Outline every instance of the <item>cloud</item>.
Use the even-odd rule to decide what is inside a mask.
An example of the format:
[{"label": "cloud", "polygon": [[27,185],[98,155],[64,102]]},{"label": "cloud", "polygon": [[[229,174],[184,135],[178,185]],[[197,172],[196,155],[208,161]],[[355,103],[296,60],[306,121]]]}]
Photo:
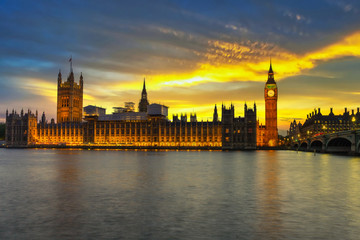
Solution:
[{"label": "cloud", "polygon": [[[257,102],[259,119],[263,121],[264,112],[263,89],[271,56],[280,91],[279,110],[282,129],[287,124],[285,119],[292,117],[301,118],[307,110],[317,104],[324,106],[332,104],[355,105],[356,87],[341,86],[338,92],[333,91],[335,81],[341,79],[353,82],[356,67],[349,69],[343,64],[338,70],[335,63],[340,63],[345,56],[358,57],[359,35],[356,31],[359,27],[360,15],[356,13],[360,3],[356,1],[294,1],[290,2],[261,0],[253,1],[169,1],[165,0],[145,1],[110,1],[102,2],[91,0],[81,3],[74,1],[42,1],[32,2],[15,0],[3,2],[0,8],[0,49],[2,56],[0,63],[0,112],[9,105],[16,107],[37,106],[55,115],[56,79],[59,67],[66,74],[69,70],[67,59],[72,54],[74,61],[74,70],[77,78],[82,71],[85,79],[85,104],[95,104],[105,106],[109,109],[128,100],[138,103],[143,79],[146,76],[150,101],[170,104],[170,111],[177,112],[194,110],[204,117],[211,116],[214,104],[234,102],[241,115],[244,100]],[[336,94],[340,100],[335,104],[331,95]],[[303,89],[299,79],[310,87]],[[351,72],[349,76],[340,75],[347,71]],[[322,66],[331,66],[335,71]],[[302,104],[297,104],[300,98]]]},{"label": "cloud", "polygon": [[294,13],[289,10],[285,10],[283,14],[283,16],[287,17],[300,23],[304,23],[309,24],[312,22],[311,18],[308,18],[298,13]]},{"label": "cloud", "polygon": [[356,57],[360,57],[360,51],[358,47],[360,44],[360,32],[355,32],[337,42],[317,50],[302,55],[294,54],[275,45],[261,42],[254,42],[248,41],[239,43],[219,41],[209,41],[207,53],[203,54],[203,59],[198,63],[195,71],[182,74],[172,74],[168,75],[164,74],[152,76],[156,80],[158,85],[164,86],[175,85],[182,85],[191,86],[206,82],[218,82],[241,81],[263,81],[264,74],[268,68],[270,56],[273,60],[277,79],[280,80],[286,77],[292,76],[304,73],[304,71],[311,69],[324,62],[348,56]]}]

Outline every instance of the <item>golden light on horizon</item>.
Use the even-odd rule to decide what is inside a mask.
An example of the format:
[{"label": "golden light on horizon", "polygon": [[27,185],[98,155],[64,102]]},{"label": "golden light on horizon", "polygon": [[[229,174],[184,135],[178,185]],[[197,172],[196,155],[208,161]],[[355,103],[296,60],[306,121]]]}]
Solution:
[{"label": "golden light on horizon", "polygon": [[[169,114],[197,112],[198,118],[208,119],[212,117],[214,104],[222,104],[218,99],[211,104],[200,99],[193,100],[198,90],[191,89],[202,84],[205,91],[210,83],[224,84],[224,90],[227,83],[238,83],[240,88],[247,88],[244,82],[266,82],[270,56],[272,56],[273,67],[275,74],[275,79],[278,83],[279,90],[278,113],[280,128],[286,129],[291,118],[303,119],[312,108],[314,104],[325,106],[329,102],[329,98],[317,96],[302,98],[303,106],[294,105],[290,98],[284,99],[280,83],[286,78],[303,74],[324,62],[348,56],[360,57],[360,32],[355,32],[332,44],[304,54],[296,54],[272,44],[257,42],[247,42],[233,43],[222,41],[208,41],[208,50],[196,64],[194,70],[185,71],[184,69],[168,74],[150,74],[146,76],[150,102],[161,102],[170,107]],[[110,81],[95,81],[89,82],[85,72],[85,83],[84,106],[92,104],[105,106],[109,110],[114,106],[118,106],[123,103],[118,100],[121,94],[127,92],[132,99],[127,100],[138,103],[142,86],[143,76],[136,74],[124,74],[117,72],[109,72],[104,75],[93,70],[85,69],[97,77],[103,76]],[[56,83],[44,79],[22,78],[23,82],[19,87],[35,94],[46,97],[52,103],[56,103]],[[189,99],[169,98],[160,101],[163,91],[171,90],[176,93],[181,89],[189,89],[188,93],[184,96]],[[264,125],[264,100],[261,93],[261,98],[243,99],[257,102],[257,117]],[[244,102],[234,98],[237,110],[241,115]],[[355,107],[355,104],[339,100],[339,104],[345,104],[350,108]],[[359,95],[358,91],[342,93],[346,94]],[[217,111],[221,116],[221,110],[219,106]],[[208,98],[213,98],[210,90]],[[106,101],[102,100],[102,96],[106,96]],[[230,103],[225,98],[224,103]],[[260,87],[259,92],[264,91]],[[339,105],[338,109],[344,107]],[[157,95],[151,93],[155,91]]]}]

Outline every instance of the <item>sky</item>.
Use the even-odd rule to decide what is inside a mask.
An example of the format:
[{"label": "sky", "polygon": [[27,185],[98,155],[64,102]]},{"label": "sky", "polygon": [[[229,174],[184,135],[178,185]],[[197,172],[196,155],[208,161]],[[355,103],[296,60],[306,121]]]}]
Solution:
[{"label": "sky", "polygon": [[211,121],[214,106],[235,104],[235,114],[242,117],[245,101],[250,108],[256,103],[259,122],[265,124],[264,88],[271,58],[279,93],[278,100],[278,127],[281,134],[285,135],[291,121],[295,120],[303,121],[314,108],[321,108],[322,114],[328,114],[331,106],[336,114],[343,113],[345,107],[352,109],[359,107],[360,83],[360,0],[318,0],[314,1],[264,0],[243,1],[239,0],[182,0],[121,0],[56,1],[52,0],[36,1],[0,0],[0,121],[4,121],[6,109],[19,111],[23,108],[46,113],[48,118],[56,118],[57,76],[60,68],[65,80],[70,70],[69,59],[72,55],[75,76],[78,82],[81,71],[84,77],[84,105],[94,105],[105,107],[110,114],[113,107],[123,106],[126,101],[139,103],[144,77],[146,81],[149,102],[168,105],[170,114],[197,113],[198,120]]}]

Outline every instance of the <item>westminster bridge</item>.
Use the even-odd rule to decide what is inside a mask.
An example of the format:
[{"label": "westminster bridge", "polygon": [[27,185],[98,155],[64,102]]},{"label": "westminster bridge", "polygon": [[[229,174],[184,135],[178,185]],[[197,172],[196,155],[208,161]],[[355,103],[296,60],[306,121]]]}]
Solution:
[{"label": "westminster bridge", "polygon": [[291,147],[296,150],[303,151],[319,152],[334,153],[360,154],[360,130],[350,130],[328,134],[319,135],[307,138],[301,139],[292,143]]}]

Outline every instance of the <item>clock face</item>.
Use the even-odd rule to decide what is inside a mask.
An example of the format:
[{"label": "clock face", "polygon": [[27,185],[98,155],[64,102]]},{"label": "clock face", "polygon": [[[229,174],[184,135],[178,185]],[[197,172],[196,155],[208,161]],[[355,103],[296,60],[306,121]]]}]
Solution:
[{"label": "clock face", "polygon": [[273,90],[269,90],[268,92],[268,96],[271,97],[273,97],[275,94]]}]

